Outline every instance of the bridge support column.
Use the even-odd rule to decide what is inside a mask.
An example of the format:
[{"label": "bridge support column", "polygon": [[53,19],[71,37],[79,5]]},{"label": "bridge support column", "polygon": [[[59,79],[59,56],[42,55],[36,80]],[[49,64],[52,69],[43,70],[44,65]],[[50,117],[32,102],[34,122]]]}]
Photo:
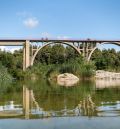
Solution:
[{"label": "bridge support column", "polygon": [[95,42],[87,42],[84,46],[83,48],[84,52],[83,51],[84,55],[83,55],[86,60],[89,61],[90,61],[90,57],[91,59],[92,54],[95,50],[97,47],[97,43]]},{"label": "bridge support column", "polygon": [[23,69],[25,72],[26,68],[28,68],[30,65],[30,45],[29,41],[26,41],[23,48]]}]

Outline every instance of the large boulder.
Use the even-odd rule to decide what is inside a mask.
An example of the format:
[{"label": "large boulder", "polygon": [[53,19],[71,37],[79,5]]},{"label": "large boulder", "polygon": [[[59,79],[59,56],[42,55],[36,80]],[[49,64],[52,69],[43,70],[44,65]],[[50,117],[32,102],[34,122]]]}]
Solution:
[{"label": "large boulder", "polygon": [[57,82],[59,85],[66,86],[74,86],[79,80],[80,79],[76,76],[70,73],[63,73],[65,74],[61,74],[57,76]]}]

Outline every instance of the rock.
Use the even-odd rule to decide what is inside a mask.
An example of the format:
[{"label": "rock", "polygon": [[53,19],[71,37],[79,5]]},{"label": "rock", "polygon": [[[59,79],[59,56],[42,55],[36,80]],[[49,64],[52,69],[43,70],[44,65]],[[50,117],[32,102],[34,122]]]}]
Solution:
[{"label": "rock", "polygon": [[95,75],[96,79],[120,79],[120,73],[110,72],[102,70],[97,70],[96,73],[96,77]]},{"label": "rock", "polygon": [[76,76],[70,73],[63,73],[65,74],[61,74],[57,76],[57,82],[59,85],[66,86],[72,86],[76,84],[79,80],[80,79]]}]

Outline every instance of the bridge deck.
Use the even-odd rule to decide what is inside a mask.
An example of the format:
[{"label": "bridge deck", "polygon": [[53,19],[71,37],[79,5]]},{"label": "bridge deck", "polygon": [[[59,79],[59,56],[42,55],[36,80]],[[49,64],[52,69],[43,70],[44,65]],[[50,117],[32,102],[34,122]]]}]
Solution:
[{"label": "bridge deck", "polygon": [[40,42],[57,42],[55,43],[59,42],[57,43],[62,42],[71,42],[69,43],[73,42],[71,43],[75,42],[78,43],[83,42],[81,43],[85,42],[83,43],[89,43],[87,42],[92,43],[104,43],[102,42],[111,43],[120,43],[120,40],[100,40],[86,39],[81,40],[83,39],[52,39],[42,38],[40,39],[0,39],[0,46],[22,46],[24,42],[25,44],[26,40],[30,41],[32,43],[33,42],[37,42],[35,43]]}]

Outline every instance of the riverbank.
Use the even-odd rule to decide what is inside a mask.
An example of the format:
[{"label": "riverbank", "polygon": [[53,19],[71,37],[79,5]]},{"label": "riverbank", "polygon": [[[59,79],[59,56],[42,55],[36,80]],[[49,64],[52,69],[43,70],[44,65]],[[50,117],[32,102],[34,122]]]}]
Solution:
[{"label": "riverbank", "polygon": [[120,79],[120,73],[115,72],[111,72],[102,70],[97,70],[96,73],[95,78],[98,79]]},{"label": "riverbank", "polygon": [[[97,70],[95,75],[94,78],[88,78],[88,80],[95,79],[96,85],[98,87],[102,87],[100,88],[105,87],[106,87],[110,85],[113,86],[118,86],[120,83],[120,73],[112,72],[101,70]],[[56,77],[58,78],[56,79],[58,84],[64,86],[68,86],[66,87],[70,86],[73,86],[81,80],[81,78],[78,78],[80,77],[74,75],[70,73],[63,73],[65,74],[60,74]],[[86,80],[85,78],[84,80]]]},{"label": "riverbank", "polygon": [[76,58],[76,60],[72,60],[68,62],[66,62],[62,64],[47,64],[49,65],[45,64],[39,63],[31,67],[25,71],[24,77],[27,78],[32,76],[30,75],[35,75],[39,77],[48,79],[49,80],[56,80],[58,75],[66,73],[70,73],[78,77],[79,79],[80,77],[80,80],[84,79],[88,78],[86,79],[94,77],[95,73],[95,66],[93,62],[85,62],[87,61],[80,59],[82,58]]}]

